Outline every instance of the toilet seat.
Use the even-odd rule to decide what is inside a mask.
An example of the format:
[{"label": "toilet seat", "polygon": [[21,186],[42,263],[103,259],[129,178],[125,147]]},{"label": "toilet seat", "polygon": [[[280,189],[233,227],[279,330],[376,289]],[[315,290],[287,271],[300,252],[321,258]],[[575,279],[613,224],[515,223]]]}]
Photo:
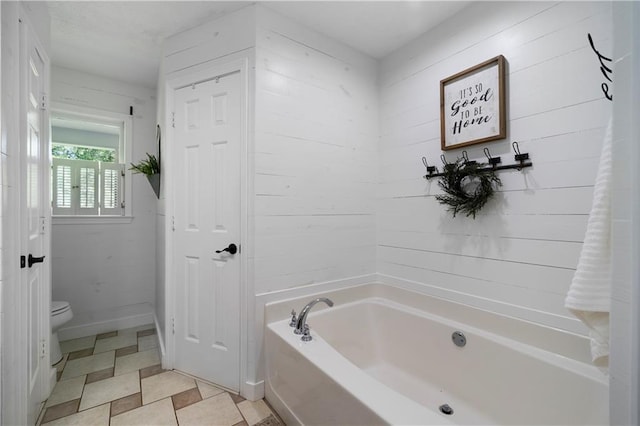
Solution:
[{"label": "toilet seat", "polygon": [[52,302],[51,313],[53,315],[58,315],[63,313],[69,310],[70,306],[68,302],[64,301],[54,301]]}]

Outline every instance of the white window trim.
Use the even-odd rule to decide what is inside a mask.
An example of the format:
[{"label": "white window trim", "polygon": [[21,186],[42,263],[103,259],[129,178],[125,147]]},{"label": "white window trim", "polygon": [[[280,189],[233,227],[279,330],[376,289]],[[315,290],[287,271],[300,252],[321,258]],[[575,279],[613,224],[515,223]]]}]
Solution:
[{"label": "white window trim", "polygon": [[85,224],[90,223],[94,224],[115,223],[131,223],[133,218],[132,199],[132,173],[127,166],[132,160],[133,156],[133,116],[99,109],[58,102],[51,102],[51,116],[58,114],[68,117],[106,123],[106,124],[123,125],[123,137],[120,142],[119,151],[124,154],[124,160],[122,161],[125,165],[124,194],[125,207],[123,216],[52,216],[52,224]]},{"label": "white window trim", "polygon": [[130,224],[133,220],[133,216],[88,216],[90,215],[83,216],[64,216],[61,215],[57,216],[52,216],[52,225],[73,225],[92,224],[90,225],[99,224]]}]

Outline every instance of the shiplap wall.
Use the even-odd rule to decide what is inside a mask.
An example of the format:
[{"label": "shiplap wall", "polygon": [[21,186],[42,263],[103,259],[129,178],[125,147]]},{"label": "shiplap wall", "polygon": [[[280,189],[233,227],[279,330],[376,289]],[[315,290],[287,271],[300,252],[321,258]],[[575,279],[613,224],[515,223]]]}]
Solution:
[{"label": "shiplap wall", "polygon": [[[499,2],[472,4],[451,19],[384,59],[381,64],[380,87],[380,119],[381,131],[377,266],[383,280],[477,306],[584,334],[586,329],[562,305],[576,266],[591,204],[593,188],[605,127],[611,114],[611,103],[604,99],[600,86],[603,81],[598,60],[588,44],[587,33],[591,33],[600,51],[611,53],[611,4],[607,2],[574,3]],[[440,167],[439,80],[500,54],[507,59],[507,94],[508,136],[505,140],[467,147],[470,159],[484,160],[482,149],[488,146],[493,156],[502,156],[504,163],[512,163],[511,141],[518,141],[521,152],[529,152],[534,166],[523,173],[510,171],[500,173],[503,187],[474,220],[463,216],[454,218],[433,197],[440,192],[436,179],[426,182],[421,157]],[[460,149],[445,154],[452,161],[462,153]]]},{"label": "shiplap wall", "polygon": [[[76,337],[86,329],[89,335],[102,328],[109,329],[136,325],[141,321],[148,323],[153,321],[153,308],[155,300],[156,212],[156,198],[145,177],[141,175],[132,175],[132,223],[94,224],[54,224],[52,232],[52,285],[53,299],[69,301],[75,317],[59,331],[60,339]],[[153,153],[157,151],[155,132],[156,107],[155,94],[153,90],[55,66],[52,71],[52,101],[125,114],[129,113],[129,105],[134,107],[133,136],[133,157],[129,162],[135,162],[145,157],[146,152]]]},{"label": "shiplap wall", "polygon": [[367,56],[293,22],[263,7],[258,7],[256,18],[256,73],[254,207],[254,240],[253,257],[256,295],[375,272],[375,190],[377,183],[377,151],[378,129],[376,62]]}]

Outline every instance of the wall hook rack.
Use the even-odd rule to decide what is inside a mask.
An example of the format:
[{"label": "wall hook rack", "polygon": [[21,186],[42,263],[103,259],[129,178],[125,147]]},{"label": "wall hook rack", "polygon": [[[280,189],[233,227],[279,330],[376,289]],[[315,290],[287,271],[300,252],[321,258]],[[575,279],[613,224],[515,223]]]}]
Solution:
[{"label": "wall hook rack", "polygon": [[[515,154],[514,157],[516,163],[512,164],[501,165],[501,157],[492,157],[488,148],[484,148],[483,152],[487,158],[487,163],[481,168],[478,170],[488,170],[497,171],[513,169],[520,171],[525,168],[533,166],[528,153],[521,153],[519,147],[518,143],[514,141],[512,145]],[[445,176],[446,172],[439,172],[435,166],[429,166],[425,157],[421,157],[428,173],[423,177],[428,180],[435,177]],[[462,159],[466,163],[475,163],[475,161],[469,159],[467,152],[463,150],[462,155]],[[440,157],[445,167],[450,164],[447,161],[443,153]]]}]

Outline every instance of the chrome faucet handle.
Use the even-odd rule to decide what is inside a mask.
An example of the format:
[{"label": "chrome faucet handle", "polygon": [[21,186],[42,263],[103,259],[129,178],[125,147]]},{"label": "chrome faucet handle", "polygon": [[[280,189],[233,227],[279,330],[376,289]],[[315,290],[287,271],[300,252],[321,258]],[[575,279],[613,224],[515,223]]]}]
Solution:
[{"label": "chrome faucet handle", "polygon": [[296,313],[294,309],[292,309],[291,314],[292,317],[291,318],[289,325],[291,327],[296,327],[297,322],[297,318]]},{"label": "chrome faucet handle", "polygon": [[311,341],[312,340],[312,336],[310,334],[310,329],[309,325],[305,324],[303,336],[301,338],[302,341],[307,342]]}]

